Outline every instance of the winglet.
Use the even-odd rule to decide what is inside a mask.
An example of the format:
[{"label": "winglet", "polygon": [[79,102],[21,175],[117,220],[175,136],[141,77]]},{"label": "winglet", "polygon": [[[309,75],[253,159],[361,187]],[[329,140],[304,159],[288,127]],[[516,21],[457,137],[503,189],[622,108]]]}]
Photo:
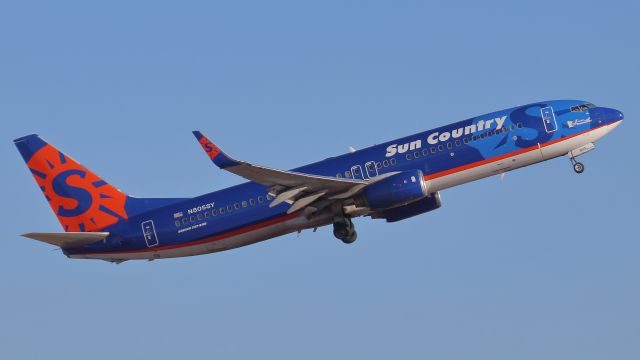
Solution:
[{"label": "winglet", "polygon": [[215,165],[223,169],[232,166],[240,165],[242,163],[234,159],[229,156],[214,144],[206,137],[202,133],[198,131],[193,131],[194,135],[204,150]]}]

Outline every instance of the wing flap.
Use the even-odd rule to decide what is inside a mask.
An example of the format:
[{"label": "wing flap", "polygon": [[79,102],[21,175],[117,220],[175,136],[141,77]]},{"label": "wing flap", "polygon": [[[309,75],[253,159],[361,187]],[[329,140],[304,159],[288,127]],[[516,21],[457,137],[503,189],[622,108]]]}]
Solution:
[{"label": "wing flap", "polygon": [[47,243],[63,248],[68,248],[79,247],[94,243],[104,239],[109,236],[109,232],[47,232],[49,233],[41,232],[32,232],[21,235],[22,236]]}]

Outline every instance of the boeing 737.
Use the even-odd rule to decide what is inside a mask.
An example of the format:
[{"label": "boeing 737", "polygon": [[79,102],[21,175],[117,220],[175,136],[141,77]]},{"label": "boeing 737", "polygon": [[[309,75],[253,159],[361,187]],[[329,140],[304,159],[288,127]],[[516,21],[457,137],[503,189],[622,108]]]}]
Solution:
[{"label": "boeing 737", "polygon": [[352,219],[361,216],[395,222],[435,210],[441,206],[440,191],[462,184],[566,155],[577,173],[583,173],[584,165],[575,159],[595,148],[594,144],[622,122],[623,112],[576,100],[553,100],[505,109],[316,162],[287,171],[235,160],[198,131],[193,132],[197,140],[215,166],[249,180],[239,185],[191,198],[140,198],[128,196],[35,134],[13,140],[62,227],[63,232],[30,232],[24,236],[60,247],[68,258],[108,260],[115,263],[135,259],[151,260],[206,254],[240,247],[290,233],[332,224],[335,237],[346,243],[354,242],[357,236]]}]

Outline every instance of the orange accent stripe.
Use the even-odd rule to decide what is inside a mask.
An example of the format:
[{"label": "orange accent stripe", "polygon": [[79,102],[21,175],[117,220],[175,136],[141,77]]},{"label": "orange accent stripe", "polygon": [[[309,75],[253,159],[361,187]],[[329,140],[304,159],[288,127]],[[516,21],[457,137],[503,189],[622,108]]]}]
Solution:
[{"label": "orange accent stripe", "polygon": [[297,217],[301,215],[302,211],[298,211],[286,215],[268,220],[263,222],[233,230],[217,235],[190,242],[158,247],[120,252],[101,252],[77,254],[78,255],[116,254],[120,255],[124,254],[137,253],[152,252],[194,246],[203,244],[246,233],[284,222]]},{"label": "orange accent stripe", "polygon": [[470,169],[501,160],[527,152],[540,149],[584,134],[588,132],[596,130],[608,125],[602,125],[596,128],[583,131],[579,133],[575,134],[551,141],[515,151],[491,158],[478,161],[436,173],[424,176],[425,180],[433,179]]}]

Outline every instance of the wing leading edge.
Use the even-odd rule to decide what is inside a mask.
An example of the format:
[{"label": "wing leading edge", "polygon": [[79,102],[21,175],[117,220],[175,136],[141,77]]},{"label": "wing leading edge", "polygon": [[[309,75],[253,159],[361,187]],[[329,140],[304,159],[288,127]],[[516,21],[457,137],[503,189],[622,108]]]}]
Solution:
[{"label": "wing leading edge", "polygon": [[291,206],[288,212],[292,212],[304,208],[312,212],[319,209],[311,204],[323,203],[325,206],[334,200],[350,198],[368,185],[386,176],[368,180],[348,179],[340,179],[326,176],[316,175],[276,169],[237,160],[228,155],[201,133],[197,131],[192,131],[196,138],[213,163],[220,168],[233,173],[251,181],[270,187],[270,193],[276,197],[269,206],[273,207],[287,201]]}]

